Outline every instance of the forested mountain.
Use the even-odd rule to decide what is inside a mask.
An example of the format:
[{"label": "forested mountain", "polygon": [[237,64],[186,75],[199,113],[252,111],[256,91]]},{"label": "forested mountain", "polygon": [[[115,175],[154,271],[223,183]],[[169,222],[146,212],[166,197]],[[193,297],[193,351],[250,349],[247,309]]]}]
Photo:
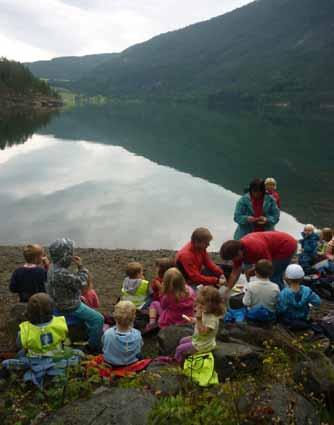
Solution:
[{"label": "forested mountain", "polygon": [[62,80],[67,81],[78,80],[87,74],[99,65],[105,62],[116,54],[105,53],[107,54],[102,54],[90,55],[79,57],[72,56],[70,57],[63,57],[55,58],[49,61],[45,60],[31,63],[25,63],[28,67],[37,77],[50,79],[51,80]]},{"label": "forested mountain", "polygon": [[11,96],[32,95],[57,96],[53,89],[45,82],[35,77],[25,66],[18,62],[10,61],[5,58],[0,58],[0,96]]},{"label": "forested mountain", "polygon": [[330,99],[334,99],[334,0],[258,0],[239,9],[221,16],[175,31],[160,35],[146,42],[131,47],[96,66],[90,73],[71,84],[72,89],[89,94],[101,94],[115,96],[178,96],[207,95],[223,92],[253,95],[288,93],[292,96],[305,93],[311,97],[321,94]]}]

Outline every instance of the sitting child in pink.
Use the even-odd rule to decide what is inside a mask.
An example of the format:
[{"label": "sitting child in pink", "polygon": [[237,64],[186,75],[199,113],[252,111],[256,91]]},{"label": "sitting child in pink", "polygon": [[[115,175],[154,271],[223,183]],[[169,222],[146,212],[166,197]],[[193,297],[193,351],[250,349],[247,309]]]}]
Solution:
[{"label": "sitting child in pink", "polygon": [[81,293],[81,301],[85,303],[88,307],[95,309],[100,307],[100,302],[97,294],[93,288],[94,287],[93,282],[93,277],[91,273],[89,271],[88,276],[87,285],[82,288]]},{"label": "sitting child in pink", "polygon": [[173,325],[183,324],[187,321],[181,316],[193,316],[195,297],[195,292],[191,287],[187,285],[181,272],[176,268],[174,267],[167,270],[164,275],[163,280],[162,294],[161,301],[153,301],[150,306],[149,311],[150,321],[146,328],[146,332],[157,327],[164,328]]}]

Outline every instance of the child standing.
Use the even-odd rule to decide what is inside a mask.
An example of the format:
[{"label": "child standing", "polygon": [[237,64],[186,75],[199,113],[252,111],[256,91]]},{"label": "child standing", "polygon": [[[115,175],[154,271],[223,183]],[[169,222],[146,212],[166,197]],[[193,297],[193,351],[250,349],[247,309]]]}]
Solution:
[{"label": "child standing", "polygon": [[163,279],[165,272],[169,269],[173,267],[175,267],[175,263],[174,259],[168,258],[161,258],[157,260],[156,261],[155,265],[156,265],[157,274],[156,278],[152,281],[150,288],[152,294],[153,300],[154,301],[160,301],[162,296]]},{"label": "child standing", "polygon": [[143,266],[138,262],[130,262],[127,267],[126,272],[126,277],[123,282],[122,288],[122,292],[121,301],[130,301],[135,304],[136,308],[139,310],[143,308],[148,301],[149,291],[149,282],[144,279]]},{"label": "child standing", "polygon": [[109,329],[105,332],[102,338],[103,350],[104,357],[106,361],[114,366],[125,366],[134,363],[140,359],[143,342],[141,334],[138,330],[133,328],[133,326],[136,314],[136,306],[131,301],[121,301],[115,306],[115,310],[113,315],[117,325]]},{"label": "child standing", "polygon": [[255,266],[255,271],[256,279],[251,281],[246,289],[243,299],[243,304],[248,308],[247,315],[247,319],[257,321],[268,321],[275,320],[276,316],[276,305],[278,301],[280,290],[278,285],[270,281],[270,278],[273,272],[272,263],[268,260],[263,259],[258,261]]},{"label": "child standing", "polygon": [[155,301],[151,303],[149,310],[150,321],[145,330],[148,331],[157,327],[164,328],[172,325],[183,324],[187,321],[182,317],[183,315],[192,316],[193,312],[195,297],[195,292],[191,287],[187,285],[182,274],[177,268],[174,267],[167,270],[164,275],[161,301]]},{"label": "child standing", "polygon": [[265,179],[265,187],[268,194],[272,196],[275,200],[279,209],[281,209],[281,202],[279,193],[277,191],[277,183],[275,179],[271,177]]},{"label": "child standing", "polygon": [[[64,374],[67,365],[77,364],[79,360],[78,354],[83,354],[77,350],[72,350],[72,356],[68,359],[68,352],[64,360],[65,354],[63,350],[63,344],[68,335],[68,330],[65,318],[53,316],[52,311],[53,308],[51,298],[45,293],[37,293],[30,297],[27,308],[27,316],[28,320],[20,324],[20,330],[18,336],[18,344],[21,351],[17,359],[10,359],[3,362],[3,366],[9,369],[29,369],[24,376],[24,380],[32,380],[37,386],[42,386],[45,375],[57,375]],[[56,356],[57,361],[53,360]]]},{"label": "child standing", "polygon": [[91,308],[95,309],[100,307],[100,302],[97,294],[93,288],[94,287],[93,282],[93,278],[92,274],[88,271],[88,276],[87,285],[82,288],[81,291],[81,299],[85,304]]},{"label": "child standing", "polygon": [[32,295],[38,293],[45,292],[45,283],[47,279],[47,273],[49,262],[47,257],[45,256],[43,248],[39,245],[35,244],[28,244],[23,249],[23,255],[26,263],[22,266],[16,269],[12,275],[9,287],[11,292],[18,293],[20,302],[27,303]]},{"label": "child standing", "polygon": [[302,252],[299,256],[299,263],[306,272],[309,271],[316,258],[318,248],[319,236],[315,232],[315,227],[311,224],[307,224],[304,228],[302,235],[303,238],[299,241],[302,248]]},{"label": "child standing", "polygon": [[211,286],[206,286],[201,288],[197,296],[195,312],[195,318],[190,317],[188,321],[195,323],[195,327],[193,336],[182,338],[176,350],[175,356],[177,363],[182,363],[187,356],[197,353],[206,353],[212,351],[216,345],[216,337],[219,326],[219,319],[223,316],[225,309],[222,298],[218,290]]},{"label": "child standing", "polygon": [[308,320],[310,305],[319,306],[321,301],[318,295],[313,292],[310,288],[301,284],[303,281],[305,274],[301,266],[297,264],[292,264],[287,267],[285,274],[285,279],[290,287],[282,289],[280,294],[277,309],[280,314],[283,324],[293,330],[300,330],[310,328],[310,321]]}]

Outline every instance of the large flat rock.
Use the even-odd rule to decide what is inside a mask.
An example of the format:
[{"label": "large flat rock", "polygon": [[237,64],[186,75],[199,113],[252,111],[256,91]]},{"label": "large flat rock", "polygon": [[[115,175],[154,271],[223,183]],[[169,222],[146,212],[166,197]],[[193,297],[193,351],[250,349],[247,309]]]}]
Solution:
[{"label": "large flat rock", "polygon": [[64,407],[42,422],[45,425],[141,425],[147,425],[149,414],[155,403],[156,399],[153,395],[146,391],[135,389],[114,388],[108,389],[100,393],[93,396],[87,400],[78,400]]}]

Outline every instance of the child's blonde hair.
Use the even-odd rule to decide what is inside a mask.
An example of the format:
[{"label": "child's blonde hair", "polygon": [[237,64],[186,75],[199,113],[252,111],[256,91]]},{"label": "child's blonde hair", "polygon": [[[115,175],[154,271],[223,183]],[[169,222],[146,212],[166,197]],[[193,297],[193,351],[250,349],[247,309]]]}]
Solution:
[{"label": "child's blonde hair", "polygon": [[143,271],[143,267],[141,263],[137,262],[129,262],[126,269],[126,274],[130,279],[134,279],[138,277],[141,272]]},{"label": "child's blonde hair", "polygon": [[129,326],[131,326],[134,322],[136,314],[136,308],[135,304],[130,301],[121,301],[116,304],[113,316],[117,324],[124,327]]},{"label": "child's blonde hair", "polygon": [[165,272],[163,279],[163,283],[162,294],[173,294],[178,302],[181,298],[188,295],[188,291],[186,287],[186,283],[184,278],[181,272],[177,268],[173,267]]},{"label": "child's blonde hair", "polygon": [[266,177],[264,184],[265,182],[265,187],[268,184],[273,184],[275,190],[277,188],[277,184],[276,180],[272,177],[268,177],[267,179]]},{"label": "child's blonde hair", "polygon": [[304,226],[304,230],[305,230],[307,229],[312,231],[313,233],[315,230],[315,228],[313,224],[307,224]]},{"label": "child's blonde hair", "polygon": [[29,263],[34,263],[38,258],[40,256],[42,257],[44,253],[44,250],[40,245],[36,244],[29,244],[23,247],[23,256],[26,262]]},{"label": "child's blonde hair", "polygon": [[221,295],[218,290],[212,286],[203,286],[200,290],[197,296],[196,303],[203,305],[207,314],[213,314],[216,316],[223,316],[225,312],[225,306]]}]

